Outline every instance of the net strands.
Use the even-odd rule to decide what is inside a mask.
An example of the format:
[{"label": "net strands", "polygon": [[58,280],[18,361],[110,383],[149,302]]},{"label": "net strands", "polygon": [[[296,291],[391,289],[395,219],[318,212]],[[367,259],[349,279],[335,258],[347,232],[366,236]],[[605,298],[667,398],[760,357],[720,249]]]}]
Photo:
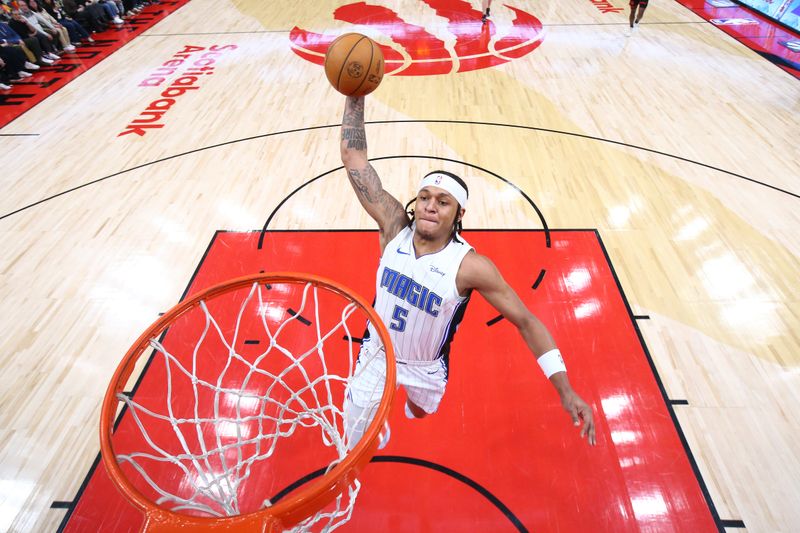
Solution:
[{"label": "net strands", "polygon": [[[116,452],[117,461],[134,469],[152,491],[155,502],[164,509],[199,516],[222,517],[239,515],[272,505],[269,496],[318,468],[332,469],[356,443],[349,440],[344,421],[343,404],[355,367],[353,342],[341,342],[353,338],[348,320],[359,309],[355,303],[339,298],[331,314],[330,294],[320,295],[319,287],[309,282],[302,287],[253,284],[237,305],[235,292],[216,299],[224,302],[202,301],[195,312],[175,322],[161,342],[154,336],[149,342],[154,351],[151,367],[162,366],[162,394],[134,399],[120,392],[116,398],[127,406],[132,421],[126,433],[139,432],[131,439],[138,444],[134,451]],[[295,526],[292,531],[332,530],[349,520],[360,486],[356,479],[333,503]],[[256,333],[268,343],[251,354],[243,353],[243,336],[252,337]],[[235,324],[223,324],[215,315],[225,316],[224,309],[237,308]],[[289,312],[288,302],[296,292],[302,292],[296,312]],[[372,392],[376,404],[384,389],[382,384]],[[303,324],[303,316],[314,316],[311,326]],[[366,411],[359,424],[369,424]],[[372,361],[362,361],[362,372]],[[335,317],[325,320],[323,314]]]}]

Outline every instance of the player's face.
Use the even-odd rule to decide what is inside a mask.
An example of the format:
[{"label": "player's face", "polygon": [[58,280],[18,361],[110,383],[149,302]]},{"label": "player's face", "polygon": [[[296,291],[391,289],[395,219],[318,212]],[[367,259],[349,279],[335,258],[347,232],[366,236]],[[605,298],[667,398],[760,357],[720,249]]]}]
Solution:
[{"label": "player's face", "polygon": [[420,190],[416,199],[415,208],[415,218],[417,231],[422,237],[433,240],[448,237],[452,231],[456,217],[460,217],[463,213],[459,213],[459,206],[455,198],[443,189],[433,186],[427,186]]}]

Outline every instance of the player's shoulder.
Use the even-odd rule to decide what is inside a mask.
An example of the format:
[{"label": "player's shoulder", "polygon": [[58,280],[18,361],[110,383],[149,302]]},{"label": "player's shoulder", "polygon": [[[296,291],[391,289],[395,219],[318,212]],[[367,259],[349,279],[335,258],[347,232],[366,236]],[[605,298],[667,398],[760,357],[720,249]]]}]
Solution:
[{"label": "player's shoulder", "polygon": [[466,288],[478,288],[482,285],[496,276],[498,272],[496,267],[492,261],[486,256],[479,253],[472,249],[464,257],[459,267],[458,274],[459,286]]}]

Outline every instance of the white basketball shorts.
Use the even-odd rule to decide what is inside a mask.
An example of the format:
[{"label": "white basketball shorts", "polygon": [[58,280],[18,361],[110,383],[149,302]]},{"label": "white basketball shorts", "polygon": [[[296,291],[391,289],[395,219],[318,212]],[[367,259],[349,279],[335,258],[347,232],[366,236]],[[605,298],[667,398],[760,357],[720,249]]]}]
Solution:
[{"label": "white basketball shorts", "polygon": [[[447,370],[443,358],[427,363],[405,363],[397,360],[397,386],[403,386],[410,400],[429,414],[435,413],[444,394],[447,382]],[[379,351],[371,357],[366,350],[362,348],[349,389],[349,397],[358,407],[365,408],[379,401],[384,388],[386,367],[385,352],[382,346]]]}]

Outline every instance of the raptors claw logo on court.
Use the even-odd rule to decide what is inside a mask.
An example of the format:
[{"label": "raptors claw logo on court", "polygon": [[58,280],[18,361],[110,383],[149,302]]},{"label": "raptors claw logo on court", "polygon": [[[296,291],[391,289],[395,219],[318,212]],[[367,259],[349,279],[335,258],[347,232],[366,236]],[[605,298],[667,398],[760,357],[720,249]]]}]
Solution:
[{"label": "raptors claw logo on court", "polygon": [[[336,9],[333,14],[335,19],[360,26],[351,31],[368,34],[379,43],[385,59],[385,74],[406,76],[447,74],[487,68],[517,59],[531,52],[541,44],[543,37],[542,24],[535,16],[506,4],[493,9],[494,14],[505,8],[514,16],[511,26],[497,27],[492,19],[482,25],[480,12],[465,0],[421,0],[439,17],[448,20],[446,25],[428,28],[409,23],[389,7],[361,2],[344,5]],[[290,33],[292,49],[298,56],[322,66],[327,47],[339,35],[317,34],[295,26]]]}]

